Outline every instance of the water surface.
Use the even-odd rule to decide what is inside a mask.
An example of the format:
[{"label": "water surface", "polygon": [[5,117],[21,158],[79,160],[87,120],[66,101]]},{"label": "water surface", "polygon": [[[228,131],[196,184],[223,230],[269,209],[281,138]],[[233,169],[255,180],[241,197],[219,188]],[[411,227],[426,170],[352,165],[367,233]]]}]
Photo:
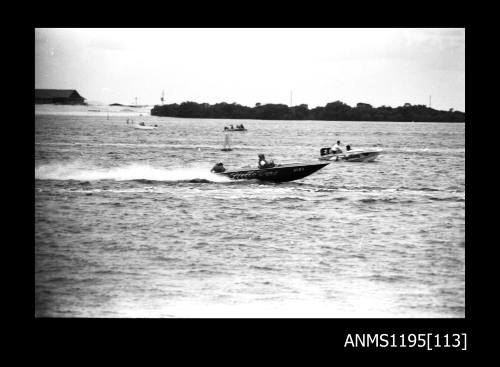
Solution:
[{"label": "water surface", "polygon": [[[36,316],[135,317],[465,317],[465,124],[427,123],[291,121],[183,119],[143,116],[125,111],[102,113],[45,107],[36,111],[35,122],[35,291]],[[320,147],[333,145],[337,139],[356,148],[376,147],[385,151],[374,163],[334,162],[314,174],[296,182],[273,184],[254,181],[232,181],[208,172],[214,163],[221,161],[228,169],[256,165],[259,152],[279,163],[317,161]],[[231,132],[232,152],[222,152],[224,125],[244,123],[249,132]],[[125,123],[127,118],[160,126],[155,131],[135,130]]]}]

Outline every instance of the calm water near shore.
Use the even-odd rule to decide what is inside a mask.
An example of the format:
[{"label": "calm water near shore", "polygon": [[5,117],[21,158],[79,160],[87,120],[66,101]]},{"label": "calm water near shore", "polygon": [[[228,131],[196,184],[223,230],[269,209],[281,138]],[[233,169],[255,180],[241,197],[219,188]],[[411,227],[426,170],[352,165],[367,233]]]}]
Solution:
[{"label": "calm water near shore", "polygon": [[[184,119],[144,116],[129,111],[89,112],[87,107],[37,107],[35,117],[35,295],[37,316],[83,317],[465,317],[465,123],[340,122]],[[381,148],[385,152],[373,163],[334,162],[309,177],[289,183],[275,184],[252,181],[233,181],[208,172],[220,160],[228,169],[256,165],[259,152],[278,163],[317,162],[320,147],[333,145],[337,139],[356,148]],[[243,123],[249,132],[231,132],[232,152],[222,152],[224,125]],[[160,126],[157,130],[137,130],[126,124],[127,118]]]}]

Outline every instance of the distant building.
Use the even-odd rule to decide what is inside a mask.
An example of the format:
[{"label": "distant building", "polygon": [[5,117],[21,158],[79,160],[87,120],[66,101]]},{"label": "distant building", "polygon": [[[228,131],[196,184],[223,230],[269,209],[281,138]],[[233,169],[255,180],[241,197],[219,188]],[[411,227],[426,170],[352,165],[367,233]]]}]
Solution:
[{"label": "distant building", "polygon": [[46,89],[35,89],[35,104],[85,104],[85,99],[75,90]]}]

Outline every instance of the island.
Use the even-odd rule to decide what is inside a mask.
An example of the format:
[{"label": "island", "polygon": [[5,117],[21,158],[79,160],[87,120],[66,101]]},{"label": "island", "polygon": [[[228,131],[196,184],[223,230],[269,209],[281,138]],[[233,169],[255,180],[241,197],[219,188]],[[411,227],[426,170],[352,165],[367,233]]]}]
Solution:
[{"label": "island", "polygon": [[408,103],[395,108],[388,106],[375,107],[366,103],[358,103],[354,108],[340,101],[328,103],[323,107],[309,109],[307,103],[290,107],[284,104],[263,104],[258,103],[253,107],[244,106],[236,103],[218,103],[213,105],[188,101],[178,104],[155,105],[151,110],[151,115],[156,116],[191,118],[255,119],[266,120],[314,120],[337,121],[386,121],[409,122],[465,122],[465,112],[457,111],[451,109],[447,111],[436,110],[423,105],[412,105]]}]

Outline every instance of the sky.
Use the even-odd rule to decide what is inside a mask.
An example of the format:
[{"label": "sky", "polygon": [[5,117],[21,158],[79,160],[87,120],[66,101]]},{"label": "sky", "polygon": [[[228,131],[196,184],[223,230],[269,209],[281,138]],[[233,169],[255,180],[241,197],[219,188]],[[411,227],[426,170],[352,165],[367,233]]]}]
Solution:
[{"label": "sky", "polygon": [[429,105],[430,95],[432,109],[465,111],[465,28],[386,29],[382,28],[202,28],[90,29],[36,28],[35,33],[35,89],[75,89],[89,102],[133,104],[137,96],[137,104],[159,105],[163,90],[166,103],[181,103],[187,101],[212,104],[222,102],[253,106],[257,103],[307,104],[311,108],[339,100],[353,107],[360,102],[377,107],[384,105],[395,107],[408,103]]}]

